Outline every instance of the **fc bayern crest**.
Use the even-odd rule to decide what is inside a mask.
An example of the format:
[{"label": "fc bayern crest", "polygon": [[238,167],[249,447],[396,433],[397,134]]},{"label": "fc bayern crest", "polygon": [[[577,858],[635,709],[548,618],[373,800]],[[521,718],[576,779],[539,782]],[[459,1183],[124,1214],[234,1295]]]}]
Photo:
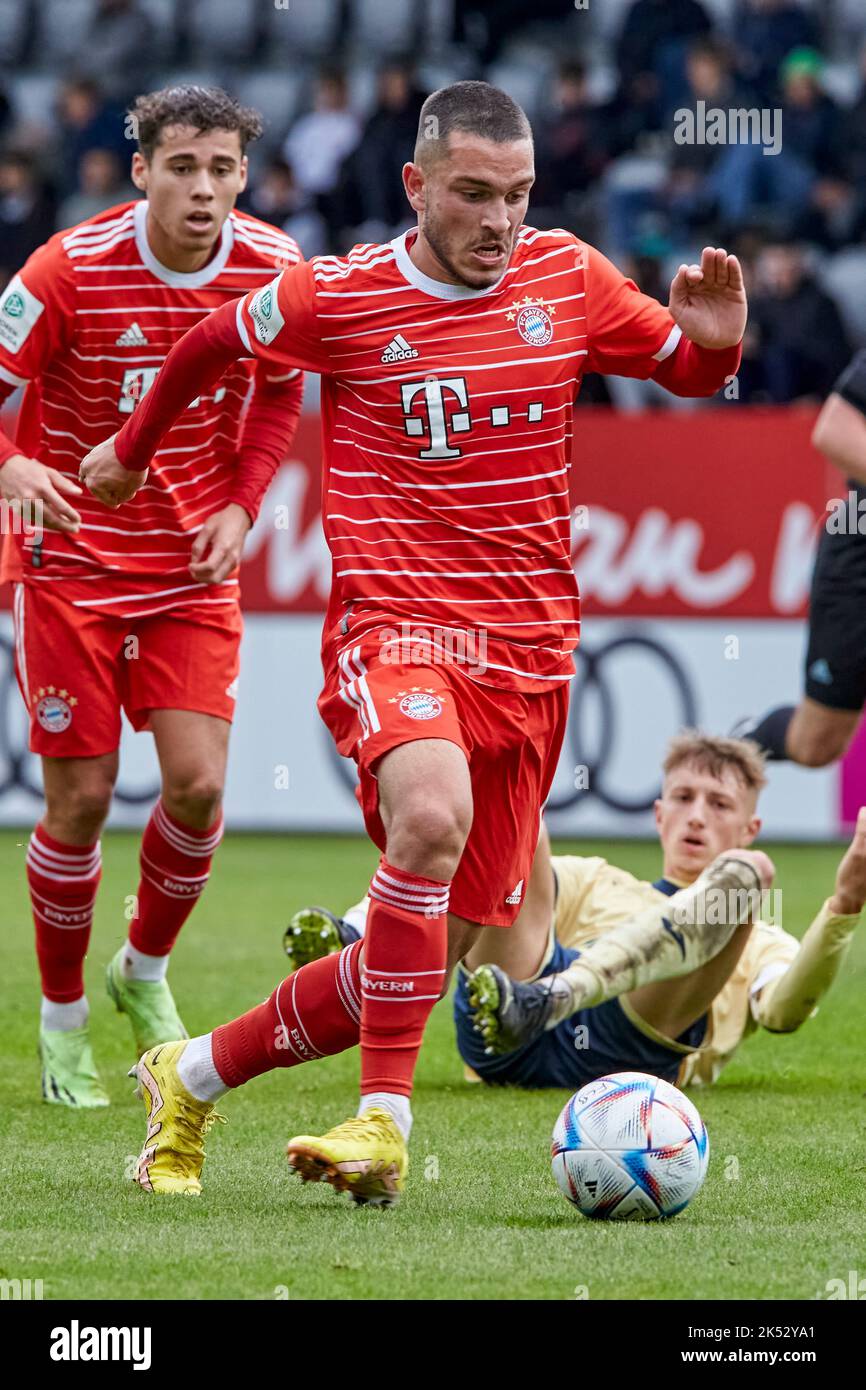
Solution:
[{"label": "fc bayern crest", "polygon": [[420,720],[429,720],[439,716],[442,712],[443,707],[441,701],[433,694],[422,692],[405,694],[400,703],[400,709],[403,714],[413,719]]},{"label": "fc bayern crest", "polygon": [[553,316],[555,312],[555,306],[530,299],[527,295],[523,300],[518,300],[513,303],[506,316],[510,322],[514,322],[522,339],[531,346],[542,347],[550,343],[554,333]]},{"label": "fc bayern crest", "polygon": [[35,708],[36,717],[41,727],[49,733],[56,734],[64,732],[72,722],[73,708],[78,702],[66,689],[57,690],[54,686],[39,687],[37,693],[37,702]]}]

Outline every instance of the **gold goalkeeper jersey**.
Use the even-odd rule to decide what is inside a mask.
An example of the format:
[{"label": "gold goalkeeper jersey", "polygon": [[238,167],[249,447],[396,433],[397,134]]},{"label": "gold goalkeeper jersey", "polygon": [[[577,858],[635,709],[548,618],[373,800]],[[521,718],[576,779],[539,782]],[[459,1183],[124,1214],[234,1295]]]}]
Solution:
[{"label": "gold goalkeeper jersey", "polygon": [[[680,1085],[708,1084],[716,1080],[742,1040],[758,1028],[752,1003],[761,988],[784,972],[798,953],[799,940],[775,925],[758,920],[732,975],[710,1006],[703,1045],[696,1051],[663,1037],[638,1017],[623,999],[622,1006],[634,1024],[649,1036],[666,1042],[673,1051],[684,1054],[678,1079]],[[564,946],[579,949],[623,920],[663,901],[673,886],[661,879],[658,886],[643,880],[599,857],[553,856],[558,889],[554,923],[556,937]]]}]

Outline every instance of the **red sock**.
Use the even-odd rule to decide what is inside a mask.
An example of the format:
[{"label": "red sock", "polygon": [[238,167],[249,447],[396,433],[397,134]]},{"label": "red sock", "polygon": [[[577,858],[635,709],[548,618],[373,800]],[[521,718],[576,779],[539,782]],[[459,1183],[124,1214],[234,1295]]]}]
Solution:
[{"label": "red sock", "polygon": [[450,885],[418,876],[391,866],[383,856],[371,883],[369,911],[365,933],[361,1021],[361,1095],[382,1091],[410,1096],[415,1067],[426,1021],[444,985],[447,957],[447,911]]},{"label": "red sock", "polygon": [[233,1021],[214,1030],[212,1048],[214,1064],[226,1085],[236,1088],[256,1076],[279,1067],[288,1067],[346,1050],[358,1042],[361,1012],[360,950],[363,944],[359,940],[337,953],[305,965],[282,982],[267,1001]]},{"label": "red sock", "polygon": [[145,954],[162,957],[170,952],[183,925],[196,903],[208,879],[213,855],[222,837],[223,829],[222,815],[207,830],[197,830],[181,824],[167,813],[160,799],[156,805],[144,832],[140,855],[141,877],[138,892],[138,912],[131,924],[129,936],[130,944]]},{"label": "red sock", "polygon": [[36,932],[36,946],[44,996],[55,1003],[72,1003],[84,995],[83,967],[91,931],[94,902],[101,874],[101,854],[99,841],[85,848],[64,844],[49,836],[40,822],[31,836],[26,859],[26,869]]}]

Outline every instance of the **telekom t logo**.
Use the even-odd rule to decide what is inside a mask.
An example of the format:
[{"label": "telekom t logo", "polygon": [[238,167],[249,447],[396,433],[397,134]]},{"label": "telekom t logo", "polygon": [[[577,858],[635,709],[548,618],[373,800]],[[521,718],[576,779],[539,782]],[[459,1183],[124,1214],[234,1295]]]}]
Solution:
[{"label": "telekom t logo", "polygon": [[[420,450],[420,458],[427,460],[439,460],[460,457],[461,450],[449,444],[449,430],[454,433],[469,431],[471,427],[466,382],[464,378],[440,379],[432,376],[420,381],[403,383],[401,391],[406,433],[409,437],[429,436],[429,447]],[[426,415],[413,413],[413,404],[422,393]]]}]

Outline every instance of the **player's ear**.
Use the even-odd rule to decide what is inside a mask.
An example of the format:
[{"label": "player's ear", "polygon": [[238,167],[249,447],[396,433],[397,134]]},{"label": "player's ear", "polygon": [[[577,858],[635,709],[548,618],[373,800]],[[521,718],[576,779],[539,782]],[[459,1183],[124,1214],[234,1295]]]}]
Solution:
[{"label": "player's ear", "polygon": [[417,212],[423,211],[425,204],[425,177],[420,166],[408,161],[403,168],[402,174],[405,192],[411,207]]},{"label": "player's ear", "polygon": [[140,151],[133,152],[131,168],[131,179],[135,187],[142,191],[146,191],[147,187],[147,162]]},{"label": "player's ear", "polygon": [[663,821],[663,802],[661,798],[657,798],[654,802],[653,809],[656,827],[661,832]]},{"label": "player's ear", "polygon": [[248,157],[243,155],[240,162],[239,179],[238,193],[243,192],[247,186],[248,176]]},{"label": "player's ear", "polygon": [[759,833],[762,826],[761,817],[753,816],[748,822],[745,829],[744,842],[741,847],[746,847],[752,843]]}]

